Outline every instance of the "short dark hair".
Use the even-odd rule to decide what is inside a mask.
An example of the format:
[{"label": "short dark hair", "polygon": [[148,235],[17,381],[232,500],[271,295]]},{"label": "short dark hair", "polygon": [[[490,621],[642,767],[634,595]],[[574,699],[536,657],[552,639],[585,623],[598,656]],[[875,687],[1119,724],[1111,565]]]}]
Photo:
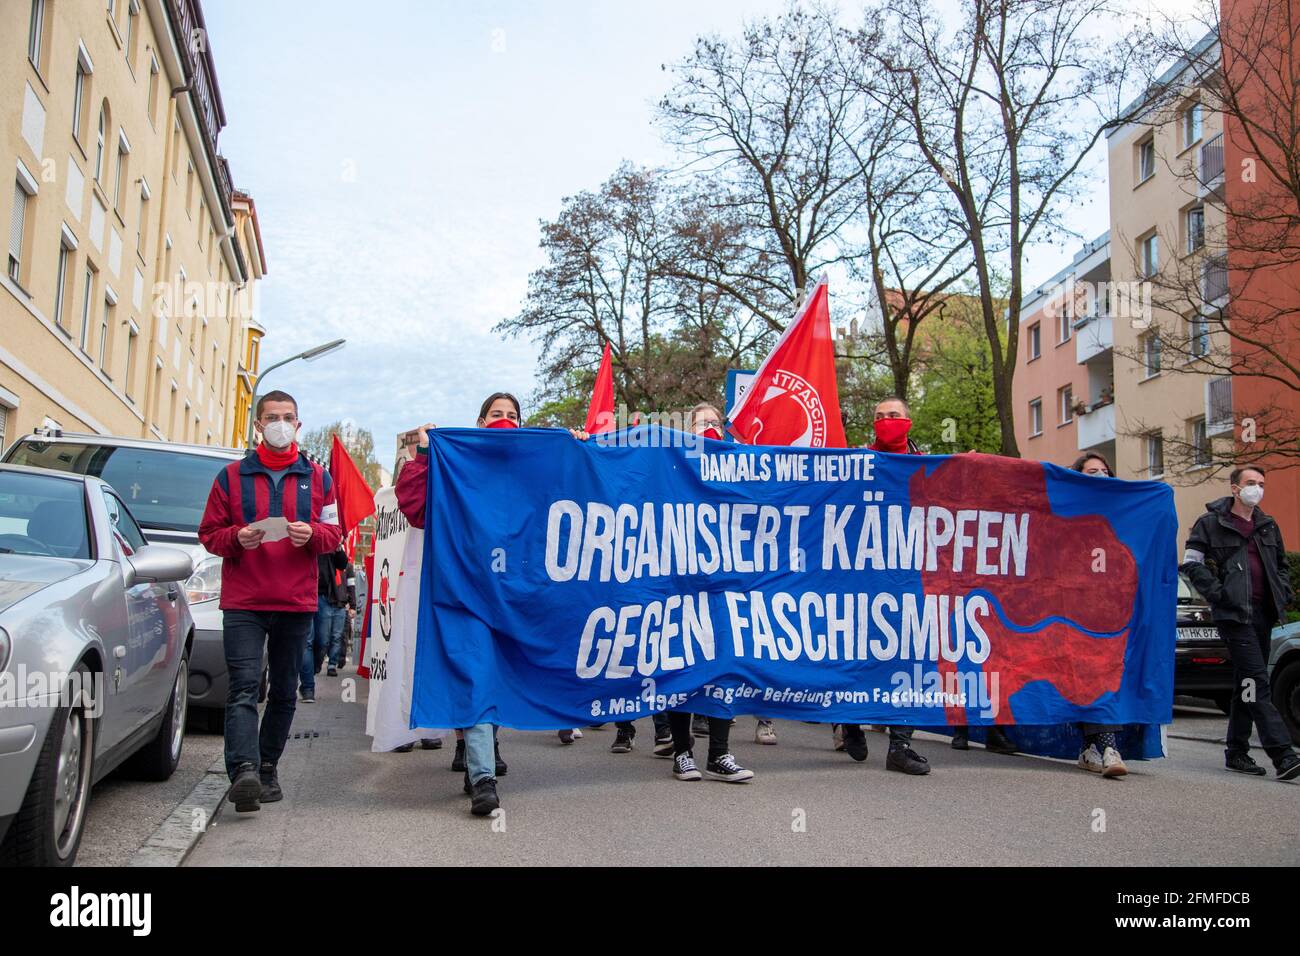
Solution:
[{"label": "short dark hair", "polygon": [[260,396],[257,402],[255,410],[255,418],[260,418],[265,403],[270,402],[288,402],[294,404],[294,415],[297,416],[298,412],[298,408],[296,400],[289,393],[279,390],[273,390],[261,396]]},{"label": "short dark hair", "polygon": [[1114,472],[1105,456],[1099,453],[1094,452],[1090,452],[1082,455],[1076,459],[1070,469],[1076,472],[1083,472],[1084,468],[1089,460],[1097,460],[1102,462],[1106,469],[1108,476],[1114,477]]},{"label": "short dark hair", "polygon": [[1230,475],[1230,484],[1239,484],[1239,480],[1242,474],[1246,471],[1256,471],[1261,477],[1265,477],[1265,471],[1262,467],[1255,465],[1246,465],[1233,469]]},{"label": "short dark hair", "polygon": [[886,402],[895,401],[901,403],[910,417],[910,407],[905,399],[897,395],[887,395],[877,401],[873,407],[873,411]]},{"label": "short dark hair", "polygon": [[484,420],[493,403],[502,398],[507,399],[514,405],[517,415],[522,421],[522,414],[520,404],[517,398],[509,392],[497,392],[492,394],[483,402],[478,416],[478,420]]}]

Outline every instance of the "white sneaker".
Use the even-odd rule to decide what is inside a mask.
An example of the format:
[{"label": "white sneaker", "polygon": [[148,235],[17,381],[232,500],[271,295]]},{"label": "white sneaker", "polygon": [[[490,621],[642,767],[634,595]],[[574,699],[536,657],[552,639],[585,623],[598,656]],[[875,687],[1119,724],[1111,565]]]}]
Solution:
[{"label": "white sneaker", "polygon": [[1114,747],[1107,747],[1102,756],[1103,768],[1102,773],[1104,777],[1112,778],[1126,775],[1128,771],[1119,752]]},{"label": "white sneaker", "polygon": [[[1101,753],[1097,748],[1095,744],[1090,744],[1087,748],[1080,753],[1078,760],[1078,766],[1091,772],[1100,773],[1104,772],[1104,766],[1103,757]],[[1109,752],[1114,752],[1112,748],[1108,748]]]},{"label": "white sneaker", "polygon": [[698,781],[702,779],[702,775],[698,769],[693,759],[692,753],[688,752],[675,756],[673,774],[676,779],[684,781]]},{"label": "white sneaker", "polygon": [[775,745],[778,743],[773,721],[760,719],[757,723],[755,741],[760,744],[771,745]]},{"label": "white sneaker", "polygon": [[572,731],[574,739],[581,739],[583,736],[581,729],[575,728]]}]

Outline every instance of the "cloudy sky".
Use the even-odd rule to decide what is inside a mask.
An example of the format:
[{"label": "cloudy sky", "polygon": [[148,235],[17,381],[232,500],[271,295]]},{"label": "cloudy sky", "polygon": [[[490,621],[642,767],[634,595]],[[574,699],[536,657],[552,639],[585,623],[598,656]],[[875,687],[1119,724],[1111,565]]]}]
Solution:
[{"label": "cloudy sky", "polygon": [[[445,2],[441,0],[206,0],[204,7],[228,123],[220,141],[236,183],[256,199],[270,272],[260,290],[259,317],[267,329],[262,366],[335,337],[348,338],[345,350],[311,364],[295,362],[267,376],[266,386],[288,389],[299,398],[306,427],[346,417],[373,431],[383,460],[395,434],[428,419],[442,425],[471,425],[484,395],[509,389],[524,398],[534,387],[535,349],[527,340],[502,341],[490,329],[523,300],[528,274],[541,264],[537,223],[558,213],[562,197],[599,185],[623,159],[646,165],[669,159],[651,122],[653,104],[671,84],[661,67],[682,57],[700,32],[736,33],[744,20],[780,11],[786,0],[663,0],[639,5],[585,0]],[[1104,183],[1071,219],[1089,238],[1107,228]],[[1070,258],[1069,246],[1035,252],[1029,279],[1045,280]]]}]

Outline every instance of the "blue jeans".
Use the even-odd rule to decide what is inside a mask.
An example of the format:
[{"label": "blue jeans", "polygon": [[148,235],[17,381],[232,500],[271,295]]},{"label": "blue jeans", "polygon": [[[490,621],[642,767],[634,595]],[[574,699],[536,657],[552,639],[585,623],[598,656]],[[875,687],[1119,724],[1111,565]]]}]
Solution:
[{"label": "blue jeans", "polygon": [[[262,763],[277,764],[287,740],[295,710],[299,666],[312,629],[313,615],[309,613],[226,610],[223,614],[223,643],[229,675],[224,729],[225,733],[224,756],[228,775],[233,781],[238,767],[246,762],[257,768]],[[257,703],[264,647],[268,658],[269,684],[266,709],[259,729]]]},{"label": "blue jeans", "polygon": [[313,617],[312,632],[305,648],[301,664],[300,681],[302,689],[314,693],[315,685],[314,677],[327,655],[333,665],[341,654],[342,632],[347,608],[332,606],[325,596],[321,594],[318,598],[318,608]]},{"label": "blue jeans", "polygon": [[495,777],[495,739],[494,728],[491,723],[480,723],[463,730],[466,753],[466,764],[471,783],[476,783],[482,779]]}]

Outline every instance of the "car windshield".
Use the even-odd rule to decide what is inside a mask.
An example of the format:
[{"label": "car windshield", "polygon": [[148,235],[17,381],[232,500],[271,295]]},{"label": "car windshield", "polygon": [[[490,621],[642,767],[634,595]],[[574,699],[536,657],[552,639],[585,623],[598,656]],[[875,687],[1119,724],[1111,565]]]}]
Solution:
[{"label": "car windshield", "polygon": [[111,446],[50,441],[24,441],[13,449],[9,462],[99,477],[113,486],[141,526],[147,529],[197,532],[215,475],[229,460],[171,450]]},{"label": "car windshield", "polygon": [[85,559],[90,557],[83,483],[51,476],[32,475],[11,471],[0,471],[0,554],[16,554]]}]

